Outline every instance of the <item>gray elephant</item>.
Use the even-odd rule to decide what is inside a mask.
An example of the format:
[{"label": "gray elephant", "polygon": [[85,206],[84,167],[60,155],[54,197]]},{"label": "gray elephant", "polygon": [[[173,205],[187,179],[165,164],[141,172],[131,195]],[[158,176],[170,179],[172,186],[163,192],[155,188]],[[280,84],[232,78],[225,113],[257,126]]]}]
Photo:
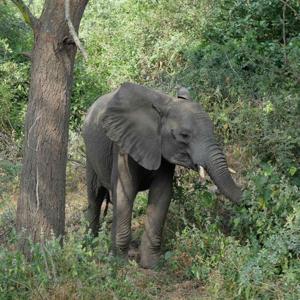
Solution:
[{"label": "gray elephant", "polygon": [[208,115],[199,104],[190,101],[188,92],[185,88],[180,90],[177,98],[133,83],[124,83],[116,90],[99,98],[91,107],[87,115],[83,130],[83,134],[86,147],[87,167],[88,212],[89,223],[93,234],[98,235],[100,210],[104,198],[111,195],[113,207],[112,242],[114,254],[127,258],[131,235],[131,219],[134,200],[138,192],[149,189],[149,197],[145,223],[145,228],[140,247],[141,266],[148,268],[154,267],[159,260],[163,226],[165,221],[172,193],[172,181],[176,164],[198,171],[201,166],[206,170],[216,185],[223,194],[234,202],[238,202],[241,197],[241,190],[234,182],[228,169],[225,157],[217,143],[213,131],[213,125]]}]

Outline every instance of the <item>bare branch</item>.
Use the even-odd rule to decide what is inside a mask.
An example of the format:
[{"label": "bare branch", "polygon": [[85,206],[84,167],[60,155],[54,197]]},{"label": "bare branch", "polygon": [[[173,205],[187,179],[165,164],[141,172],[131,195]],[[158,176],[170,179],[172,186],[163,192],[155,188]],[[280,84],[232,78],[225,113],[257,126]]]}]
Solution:
[{"label": "bare branch", "polygon": [[298,12],[290,5],[289,6],[288,0],[287,1],[281,0],[280,1],[285,5],[293,12],[296,19],[300,20],[300,16]]},{"label": "bare branch", "polygon": [[285,65],[287,64],[287,60],[286,47],[286,11],[287,3],[285,2],[282,9],[282,32],[283,44],[284,60]]},{"label": "bare branch", "polygon": [[28,6],[21,0],[11,0],[17,7],[21,13],[25,22],[34,30],[37,22],[37,18],[32,14]]},{"label": "bare branch", "polygon": [[69,0],[65,0],[65,16],[69,29],[69,31],[77,47],[81,52],[83,56],[86,61],[88,60],[88,55],[86,51],[82,45],[76,32],[70,17],[70,2]]},{"label": "bare branch", "polygon": [[28,51],[24,51],[19,53],[20,54],[31,60],[32,58],[32,52]]}]

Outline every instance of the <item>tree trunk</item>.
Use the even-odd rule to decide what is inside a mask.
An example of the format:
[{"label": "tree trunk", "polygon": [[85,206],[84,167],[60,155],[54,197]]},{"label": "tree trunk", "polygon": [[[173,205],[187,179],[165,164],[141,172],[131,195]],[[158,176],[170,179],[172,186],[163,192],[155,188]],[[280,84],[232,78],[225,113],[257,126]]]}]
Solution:
[{"label": "tree trunk", "polygon": [[[76,47],[69,33],[69,29],[65,20],[64,5],[64,0],[46,0],[41,17],[35,24],[34,29],[35,42],[32,54],[32,62],[29,101],[25,124],[25,139],[23,164],[21,178],[21,187],[17,210],[17,230],[20,235],[20,248],[26,254],[30,256],[28,245],[28,241],[39,242],[52,237],[60,237],[64,236],[65,212],[65,182],[67,155],[69,109],[70,105],[70,94],[73,78],[73,69],[76,51]],[[73,0],[70,12],[70,16],[76,30],[78,30],[81,18],[88,0]]]}]

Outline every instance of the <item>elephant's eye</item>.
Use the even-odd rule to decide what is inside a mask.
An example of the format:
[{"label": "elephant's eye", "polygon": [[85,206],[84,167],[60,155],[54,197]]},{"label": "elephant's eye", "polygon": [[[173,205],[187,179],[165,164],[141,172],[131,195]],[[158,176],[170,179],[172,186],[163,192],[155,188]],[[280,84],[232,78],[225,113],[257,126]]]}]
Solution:
[{"label": "elephant's eye", "polygon": [[189,132],[185,130],[184,131],[180,131],[175,129],[176,130],[171,130],[172,135],[175,140],[182,143],[186,143],[186,145],[189,141],[191,136]]},{"label": "elephant's eye", "polygon": [[183,139],[187,139],[191,136],[187,133],[180,133],[180,135]]}]

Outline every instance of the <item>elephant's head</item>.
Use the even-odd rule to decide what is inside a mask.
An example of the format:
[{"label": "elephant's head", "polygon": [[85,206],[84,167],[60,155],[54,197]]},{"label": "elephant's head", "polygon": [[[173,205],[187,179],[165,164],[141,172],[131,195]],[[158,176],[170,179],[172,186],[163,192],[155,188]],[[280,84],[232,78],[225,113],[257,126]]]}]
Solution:
[{"label": "elephant's head", "polygon": [[187,89],[181,89],[178,93],[178,97],[174,98],[156,91],[132,83],[126,83],[113,93],[102,119],[103,126],[108,137],[119,145],[122,150],[127,153],[137,162],[146,169],[155,170],[159,168],[162,157],[172,163],[196,170],[203,167],[223,194],[234,202],[238,202],[241,197],[241,190],[234,182],[230,174],[225,157],[214,136],[212,123],[208,115],[199,104],[189,101],[189,95]]}]

